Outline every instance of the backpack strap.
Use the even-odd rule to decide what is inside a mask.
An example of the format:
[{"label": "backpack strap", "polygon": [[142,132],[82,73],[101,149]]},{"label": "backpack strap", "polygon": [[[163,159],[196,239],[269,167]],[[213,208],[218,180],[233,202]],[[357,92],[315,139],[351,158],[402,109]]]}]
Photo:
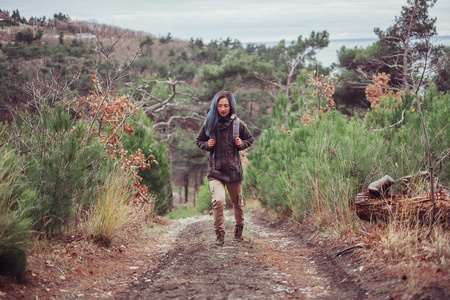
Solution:
[{"label": "backpack strap", "polygon": [[[212,156],[213,170],[215,170],[215,148],[217,147],[213,147],[212,150]],[[216,140],[215,134],[215,130],[212,130],[210,134],[210,137],[208,138]]]},{"label": "backpack strap", "polygon": [[239,132],[240,120],[237,116],[236,118],[233,122],[233,140],[235,140],[238,136],[239,138]]},{"label": "backpack strap", "polygon": [[[236,138],[239,137],[239,134],[240,120],[237,116],[236,118],[233,122],[233,143]],[[238,172],[240,172],[239,163],[239,151],[238,147],[235,147],[235,155],[234,153],[236,166]]]}]

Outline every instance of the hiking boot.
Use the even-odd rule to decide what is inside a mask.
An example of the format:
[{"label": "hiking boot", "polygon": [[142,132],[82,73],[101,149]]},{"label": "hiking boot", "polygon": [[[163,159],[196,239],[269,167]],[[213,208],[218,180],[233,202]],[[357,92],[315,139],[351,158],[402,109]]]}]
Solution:
[{"label": "hiking boot", "polygon": [[217,231],[216,233],[217,239],[216,237],[215,245],[219,246],[223,246],[225,237],[225,232],[223,231]]},{"label": "hiking boot", "polygon": [[236,225],[234,231],[234,239],[235,241],[239,241],[239,242],[243,240],[242,236],[243,232],[243,225]]}]

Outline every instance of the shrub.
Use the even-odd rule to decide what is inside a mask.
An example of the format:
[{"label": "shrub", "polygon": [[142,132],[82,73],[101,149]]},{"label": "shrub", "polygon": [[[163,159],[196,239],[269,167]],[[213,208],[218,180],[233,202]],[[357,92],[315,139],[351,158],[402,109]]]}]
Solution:
[{"label": "shrub", "polygon": [[25,166],[24,175],[28,187],[36,192],[35,208],[31,212],[35,230],[44,232],[49,236],[62,233],[67,226],[75,220],[76,212],[81,210],[85,205],[91,202],[96,191],[96,181],[101,180],[99,171],[102,166],[102,161],[106,154],[102,146],[94,140],[90,140],[86,144],[82,143],[82,139],[85,135],[86,129],[82,123],[78,123],[65,111],[61,104],[55,108],[41,107],[41,114],[33,115],[22,113],[20,117],[28,122],[15,122],[12,129],[19,137],[20,142],[16,143],[17,152],[21,154],[21,165]]},{"label": "shrub", "polygon": [[244,182],[246,190],[256,195],[265,205],[281,214],[285,213],[292,214],[295,219],[301,220],[305,213],[313,212],[321,219],[330,221],[330,215],[337,223],[342,221],[349,222],[350,214],[350,206],[349,201],[361,188],[364,183],[379,175],[381,171],[377,166],[384,151],[378,146],[383,143],[379,133],[367,134],[360,120],[355,119],[351,120],[337,112],[329,112],[325,115],[308,125],[304,125],[300,122],[289,131],[272,129],[263,133],[259,140],[259,149],[249,155],[250,165],[247,171],[247,181]]},{"label": "shrub", "polygon": [[196,208],[198,212],[202,213],[211,211],[212,207],[212,202],[210,189],[208,180],[205,176],[204,182],[200,187],[199,193],[197,198],[196,201]]},{"label": "shrub", "polygon": [[[317,225],[337,224],[345,226],[354,224],[355,215],[351,210],[351,200],[371,182],[387,174],[397,178],[427,169],[427,155],[420,118],[411,106],[412,100],[410,96],[389,96],[390,91],[382,90],[377,101],[377,108],[371,110],[364,119],[349,119],[338,112],[327,109],[322,112],[308,108],[313,102],[307,100],[309,96],[299,97],[299,110],[284,97],[280,96],[273,108],[275,120],[272,128],[263,132],[258,141],[258,149],[249,154],[250,165],[247,171],[247,180],[243,182],[245,190],[260,200],[262,204],[276,211],[280,214],[287,213],[292,215],[294,219],[301,220],[306,213],[313,213],[316,217]],[[423,111],[437,173],[444,184],[449,183],[449,160],[445,158],[450,148],[450,128],[447,121],[450,108],[449,95],[436,93],[435,88],[432,84],[423,99]],[[306,114],[302,112],[302,107],[306,107]]]},{"label": "shrub", "polygon": [[28,214],[30,207],[25,206],[25,202],[21,197],[24,186],[20,183],[21,176],[17,167],[19,160],[11,151],[8,151],[4,148],[0,148],[0,274],[10,274],[18,277],[22,276],[25,270],[26,262],[26,254],[29,242],[29,237],[31,233],[31,220]]},{"label": "shrub", "polygon": [[[405,175],[414,174],[420,171],[427,170],[427,154],[421,121],[417,112],[412,104],[413,98],[405,94],[400,101],[395,101],[392,96],[384,98],[379,109],[373,109],[367,115],[365,121],[369,126],[375,130],[382,130],[383,134],[385,148],[389,150],[389,154],[386,158],[386,164],[390,166],[389,171],[394,178],[398,178]],[[430,85],[429,89],[424,96],[422,108],[430,142],[431,151],[435,162],[439,162],[436,166],[435,170],[441,181],[446,184],[450,183],[450,160],[445,159],[445,154],[450,150],[450,128],[447,121],[450,113],[450,94],[437,94],[435,85]],[[397,126],[390,128],[391,125],[397,123],[403,119]]]},{"label": "shrub", "polygon": [[156,213],[160,215],[165,215],[169,210],[172,203],[171,194],[170,167],[169,165],[167,149],[165,145],[157,141],[157,133],[151,128],[152,124],[144,112],[142,112],[128,121],[130,125],[134,130],[133,135],[123,135],[123,148],[130,152],[135,152],[139,149],[143,150],[146,157],[153,155],[158,163],[156,164],[152,164],[151,169],[140,170],[138,175],[143,178],[141,183],[149,187],[149,191],[155,201],[154,206]]}]

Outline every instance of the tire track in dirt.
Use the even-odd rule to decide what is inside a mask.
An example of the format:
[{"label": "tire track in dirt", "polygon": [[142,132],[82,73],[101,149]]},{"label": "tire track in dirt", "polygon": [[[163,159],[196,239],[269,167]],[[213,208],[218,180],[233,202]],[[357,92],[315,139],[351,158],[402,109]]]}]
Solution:
[{"label": "tire track in dirt", "polygon": [[360,299],[367,298],[364,290],[337,266],[330,263],[330,259],[313,246],[306,244],[299,235],[282,228],[272,227],[265,221],[258,217],[258,211],[251,211],[246,213],[246,224],[244,232],[244,241],[240,243],[232,241],[233,217],[227,212],[227,232],[225,245],[221,247],[211,246],[215,238],[212,223],[212,217],[206,216],[175,222],[169,227],[166,235],[160,235],[173,247],[162,255],[157,266],[134,281],[123,291],[116,295],[115,299],[312,299]]}]

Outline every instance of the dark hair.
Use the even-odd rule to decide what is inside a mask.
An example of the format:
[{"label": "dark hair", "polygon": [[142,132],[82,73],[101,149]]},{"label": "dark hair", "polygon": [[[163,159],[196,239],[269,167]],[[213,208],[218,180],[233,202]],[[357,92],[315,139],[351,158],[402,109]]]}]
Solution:
[{"label": "dark hair", "polygon": [[219,91],[214,97],[211,103],[205,122],[205,126],[206,136],[210,136],[211,132],[216,129],[217,124],[220,117],[217,108],[218,101],[223,98],[225,98],[229,100],[230,106],[230,113],[231,115],[236,113],[236,102],[234,97],[230,92],[226,91]]}]

